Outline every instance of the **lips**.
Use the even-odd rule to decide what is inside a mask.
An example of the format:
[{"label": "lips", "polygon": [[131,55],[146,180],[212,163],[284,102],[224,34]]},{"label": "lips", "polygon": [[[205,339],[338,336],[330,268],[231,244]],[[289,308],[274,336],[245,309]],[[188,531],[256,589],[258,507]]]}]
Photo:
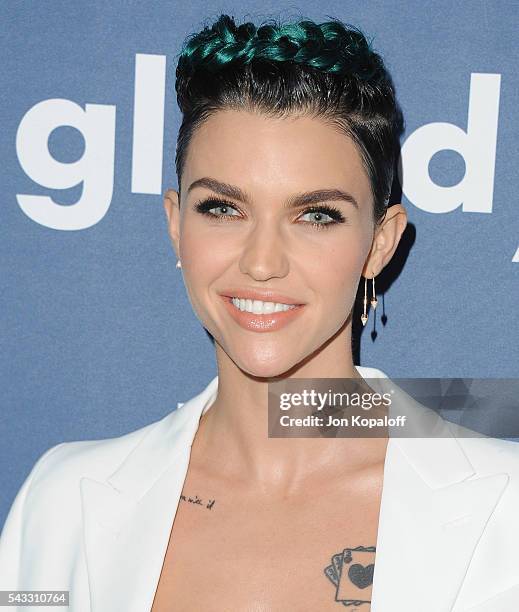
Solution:
[{"label": "lips", "polygon": [[[232,298],[228,296],[221,295],[222,299],[227,310],[236,323],[246,330],[258,332],[265,332],[276,331],[287,325],[299,316],[304,309],[305,304],[298,304],[291,308],[285,311],[266,314],[255,314],[239,310],[232,302]],[[254,298],[244,295],[244,299],[265,299],[256,297]],[[284,302],[280,299],[280,303],[292,303],[290,302]],[[272,299],[264,301],[279,301]],[[241,297],[239,294],[233,297]]]}]

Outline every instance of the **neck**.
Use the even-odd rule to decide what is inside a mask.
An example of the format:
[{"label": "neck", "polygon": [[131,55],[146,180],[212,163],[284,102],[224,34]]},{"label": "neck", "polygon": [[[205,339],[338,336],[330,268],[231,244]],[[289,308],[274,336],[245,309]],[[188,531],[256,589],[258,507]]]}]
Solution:
[{"label": "neck", "polygon": [[[201,418],[192,449],[192,460],[194,464],[212,477],[225,479],[273,494],[289,494],[301,490],[312,481],[325,479],[332,482],[334,478],[343,478],[346,472],[357,473],[384,461],[387,438],[268,438],[268,384],[274,378],[260,378],[248,375],[233,362],[217,344],[218,379],[218,393],[211,406]],[[343,350],[341,355],[330,355],[319,363],[317,359],[310,361],[286,375],[275,379],[304,378],[362,378],[353,363],[351,355]],[[337,344],[344,347],[344,339]]]}]

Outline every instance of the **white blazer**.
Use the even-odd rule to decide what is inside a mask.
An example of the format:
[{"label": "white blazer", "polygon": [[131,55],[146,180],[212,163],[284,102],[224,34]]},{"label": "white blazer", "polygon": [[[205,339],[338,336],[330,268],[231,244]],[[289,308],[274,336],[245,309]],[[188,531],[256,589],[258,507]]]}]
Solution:
[{"label": "white blazer", "polygon": [[[71,612],[150,612],[172,525],[188,467],[191,445],[202,414],[209,408],[216,396],[218,380],[216,376],[203,391],[156,422],[117,438],[62,443],[49,449],[35,464],[12,505],[0,539],[0,590],[69,590]],[[434,416],[447,433],[445,438],[389,438],[386,455],[372,594],[371,612],[517,612],[519,608],[519,444],[491,438],[460,438],[452,435],[446,421]],[[409,415],[425,419],[437,414],[408,397]],[[375,368],[357,367],[363,378],[388,378]],[[55,612],[63,607],[18,607],[19,612]]]}]

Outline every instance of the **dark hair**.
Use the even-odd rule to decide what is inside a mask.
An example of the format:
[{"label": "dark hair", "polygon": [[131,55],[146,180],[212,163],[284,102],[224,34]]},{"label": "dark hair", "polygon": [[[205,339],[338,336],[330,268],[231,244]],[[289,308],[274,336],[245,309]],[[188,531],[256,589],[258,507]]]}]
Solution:
[{"label": "dark hair", "polygon": [[229,15],[221,15],[213,25],[189,36],[184,43],[176,69],[176,90],[178,104],[183,116],[178,136],[175,162],[179,188],[189,143],[195,130],[216,111],[223,109],[258,111],[269,116],[282,117],[294,113],[304,113],[323,120],[352,138],[359,150],[370,181],[374,204],[373,217],[375,223],[381,222],[385,214],[391,191],[402,121],[391,78],[378,54],[373,51],[362,32],[337,20],[317,24],[309,20],[283,24],[270,20],[258,27],[249,22],[237,25]]}]

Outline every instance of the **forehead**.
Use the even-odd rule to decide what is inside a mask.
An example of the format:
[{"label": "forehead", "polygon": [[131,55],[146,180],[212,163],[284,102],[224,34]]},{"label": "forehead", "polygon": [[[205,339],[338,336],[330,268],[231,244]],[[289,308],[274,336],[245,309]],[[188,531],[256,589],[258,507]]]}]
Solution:
[{"label": "forehead", "polygon": [[265,196],[311,189],[335,187],[349,190],[360,201],[371,201],[371,191],[369,181],[356,145],[351,138],[319,119],[306,116],[292,116],[284,118],[273,118],[260,113],[234,110],[222,110],[215,113],[194,132],[187,154],[182,183],[186,185],[203,176],[208,176],[243,187],[253,195]]}]

